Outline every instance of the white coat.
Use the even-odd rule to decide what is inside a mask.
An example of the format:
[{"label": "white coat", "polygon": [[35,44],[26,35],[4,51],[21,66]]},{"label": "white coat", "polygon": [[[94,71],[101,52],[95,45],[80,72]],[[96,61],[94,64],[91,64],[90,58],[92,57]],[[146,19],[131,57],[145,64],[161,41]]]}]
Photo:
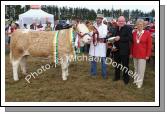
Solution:
[{"label": "white coat", "polygon": [[[100,57],[106,57],[106,43],[102,43],[98,42],[96,46],[94,46],[93,41],[90,43],[89,55],[91,56]],[[97,24],[94,25],[95,27],[99,33],[99,38],[106,38],[108,30],[107,31],[107,26],[104,24],[99,25],[101,26],[97,26]]]}]

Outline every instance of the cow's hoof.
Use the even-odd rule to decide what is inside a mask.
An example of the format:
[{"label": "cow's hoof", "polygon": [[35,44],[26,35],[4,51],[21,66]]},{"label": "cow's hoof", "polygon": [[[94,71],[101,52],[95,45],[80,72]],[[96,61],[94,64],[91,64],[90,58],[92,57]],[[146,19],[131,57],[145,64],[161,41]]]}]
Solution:
[{"label": "cow's hoof", "polygon": [[66,81],[67,79],[67,77],[63,77],[63,81]]},{"label": "cow's hoof", "polygon": [[29,74],[26,72],[21,73],[26,76]]},{"label": "cow's hoof", "polygon": [[14,81],[18,81],[20,79],[14,79]]}]

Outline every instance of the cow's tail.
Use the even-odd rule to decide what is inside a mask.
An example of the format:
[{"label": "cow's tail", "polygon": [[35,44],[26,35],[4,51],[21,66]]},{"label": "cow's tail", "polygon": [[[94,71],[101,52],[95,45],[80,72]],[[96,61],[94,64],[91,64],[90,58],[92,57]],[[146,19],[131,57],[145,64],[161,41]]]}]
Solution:
[{"label": "cow's tail", "polygon": [[10,55],[9,53],[10,59],[10,63],[12,63],[12,51],[10,49]]},{"label": "cow's tail", "polygon": [[15,32],[14,31],[11,35],[10,42],[10,54],[9,55],[10,59],[10,63],[12,63],[14,57],[13,56],[13,50],[12,52],[13,48],[13,44],[14,46],[13,39],[14,37],[13,36]]},{"label": "cow's tail", "polygon": [[10,38],[10,54],[9,55],[10,59],[10,63],[12,63],[13,58],[12,49],[12,40]]}]

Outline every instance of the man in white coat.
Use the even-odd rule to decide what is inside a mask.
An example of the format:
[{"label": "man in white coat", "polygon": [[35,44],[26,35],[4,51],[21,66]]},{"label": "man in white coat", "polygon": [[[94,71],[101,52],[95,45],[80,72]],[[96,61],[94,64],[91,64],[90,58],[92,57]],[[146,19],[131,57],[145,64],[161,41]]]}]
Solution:
[{"label": "man in white coat", "polygon": [[97,58],[99,58],[100,56],[101,60],[102,74],[103,79],[106,79],[106,66],[105,62],[106,58],[106,41],[107,31],[108,33],[107,27],[106,25],[102,23],[102,21],[104,17],[102,14],[97,14],[96,24],[95,22],[94,26],[96,30],[94,33],[96,34],[93,37],[93,39],[90,45],[89,55],[93,57],[94,58],[92,62],[91,60],[91,74],[92,76],[96,76],[97,74],[97,66],[96,62]]}]

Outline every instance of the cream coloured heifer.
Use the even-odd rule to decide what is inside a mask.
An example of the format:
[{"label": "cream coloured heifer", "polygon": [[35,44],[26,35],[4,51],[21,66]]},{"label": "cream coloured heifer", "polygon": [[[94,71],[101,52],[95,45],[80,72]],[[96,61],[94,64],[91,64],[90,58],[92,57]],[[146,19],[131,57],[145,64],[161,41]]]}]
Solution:
[{"label": "cream coloured heifer", "polygon": [[[62,74],[62,78],[63,80],[67,80],[68,72],[68,65],[69,67],[68,57],[72,54],[74,54],[74,49],[72,39],[73,41],[73,28],[68,28],[70,29],[65,29],[57,31],[39,31],[17,30],[12,34],[10,46],[10,60],[12,64],[13,72],[13,78],[15,81],[19,80],[18,71],[18,69],[19,65],[20,65],[22,72],[25,76],[27,74],[26,65],[26,60],[27,56],[39,57],[43,57],[52,58],[55,62],[55,58],[60,58],[64,61],[62,63],[61,61]],[[89,31],[85,24],[79,24],[77,27],[77,31],[82,35],[80,39],[80,40],[82,43],[86,43],[90,42],[91,38],[87,33],[89,33]]]}]

